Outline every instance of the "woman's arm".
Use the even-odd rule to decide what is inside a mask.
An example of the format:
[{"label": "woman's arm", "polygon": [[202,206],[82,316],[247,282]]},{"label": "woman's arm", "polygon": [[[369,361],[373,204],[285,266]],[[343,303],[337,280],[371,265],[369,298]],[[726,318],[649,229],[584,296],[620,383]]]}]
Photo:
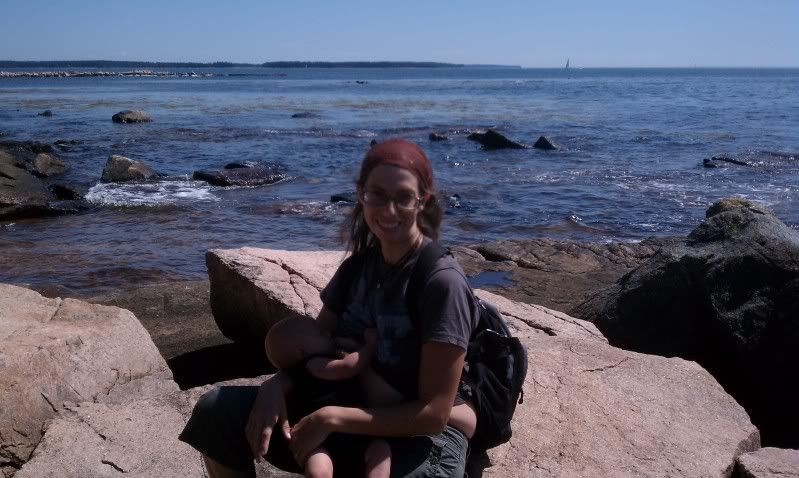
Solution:
[{"label": "woman's arm", "polygon": [[332,406],[323,408],[302,419],[291,430],[292,437],[291,446],[297,459],[303,459],[332,432],[341,432],[377,436],[399,436],[428,435],[441,432],[447,424],[462,371],[465,352],[460,346],[436,342],[429,342],[422,345],[419,384],[419,399],[388,407],[362,409]]},{"label": "woman's arm", "polygon": [[[261,385],[247,421],[245,433],[256,460],[259,461],[267,452],[272,433],[279,430],[287,440],[290,439],[290,427],[286,412],[285,395],[291,390],[292,384],[288,376],[279,371],[265,380]],[[330,333],[334,330],[337,319],[337,315],[324,306],[316,319],[323,331]]]},{"label": "woman's arm", "polygon": [[369,329],[364,333],[365,343],[356,350],[346,354],[343,358],[337,359],[332,359],[325,357],[319,357],[311,359],[306,362],[306,368],[312,376],[325,380],[345,380],[356,376],[369,366],[376,349],[377,336],[374,329]]},{"label": "woman's arm", "polygon": [[266,455],[273,432],[276,426],[288,441],[290,438],[290,428],[286,411],[285,394],[290,390],[292,385],[290,379],[279,371],[265,380],[259,388],[256,398],[249,415],[245,429],[246,437],[257,463]]}]

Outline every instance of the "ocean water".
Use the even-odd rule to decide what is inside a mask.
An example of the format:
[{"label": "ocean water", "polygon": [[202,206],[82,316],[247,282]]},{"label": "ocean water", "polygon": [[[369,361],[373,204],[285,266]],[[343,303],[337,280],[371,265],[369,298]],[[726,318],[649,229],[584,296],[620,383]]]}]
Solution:
[{"label": "ocean water", "polygon": [[[446,208],[442,234],[449,245],[499,239],[546,237],[587,241],[637,241],[649,236],[685,235],[701,221],[707,207],[720,197],[741,196],[766,203],[787,225],[799,226],[799,69],[499,69],[479,68],[271,69],[266,68],[202,69],[215,76],[195,78],[0,78],[0,132],[2,139],[81,142],[60,154],[71,166],[64,179],[85,185],[92,207],[78,215],[0,222],[0,282],[55,283],[81,290],[160,280],[191,279],[205,277],[204,253],[208,248],[251,246],[305,250],[339,248],[339,227],[350,206],[329,201],[331,194],[351,192],[359,163],[371,139],[399,136],[418,141],[430,156]],[[277,163],[290,177],[277,184],[252,188],[216,187],[190,180],[192,171],[242,160]],[[141,160],[171,178],[150,184],[99,184],[101,172],[109,153]],[[532,144],[542,134],[561,145],[560,151],[520,150],[485,151],[466,138],[467,130],[494,127],[516,141]],[[153,123],[133,125],[112,124],[111,116],[122,109],[142,109],[153,115]],[[702,159],[721,154],[747,159],[753,165],[705,168]],[[447,133],[449,141],[428,142],[430,132]],[[308,118],[291,118],[300,111],[314,113]],[[53,117],[36,116],[48,108]]]}]

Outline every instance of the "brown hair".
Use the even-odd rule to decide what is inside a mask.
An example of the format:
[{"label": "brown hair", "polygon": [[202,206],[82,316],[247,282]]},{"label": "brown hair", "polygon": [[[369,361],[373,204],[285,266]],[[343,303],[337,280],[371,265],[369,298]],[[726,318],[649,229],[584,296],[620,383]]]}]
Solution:
[{"label": "brown hair", "polygon": [[[417,178],[421,195],[424,201],[423,208],[417,216],[417,224],[422,234],[434,240],[439,238],[439,230],[443,212],[435,189],[431,164],[425,153],[416,143],[403,139],[395,138],[372,145],[365,155],[356,182],[357,187],[364,187],[369,175],[375,167],[384,164],[388,164],[400,167],[413,173]],[[364,219],[362,204],[358,200],[342,231],[346,238],[347,250],[355,254],[365,251],[368,247],[379,247],[379,243],[369,229]]]}]

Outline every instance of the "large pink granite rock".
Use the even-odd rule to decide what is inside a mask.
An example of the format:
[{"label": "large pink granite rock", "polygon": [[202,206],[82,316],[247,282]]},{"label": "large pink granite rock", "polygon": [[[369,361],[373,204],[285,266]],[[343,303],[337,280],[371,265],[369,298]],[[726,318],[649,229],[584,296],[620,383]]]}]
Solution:
[{"label": "large pink granite rock", "polygon": [[[537,305],[516,303],[484,291],[477,291],[478,295],[497,304],[513,331],[528,346],[529,364],[524,403],[518,406],[514,420],[512,441],[489,452],[493,465],[485,470],[485,477],[637,476],[730,477],[737,455],[760,448],[759,433],[745,412],[706,371],[693,362],[628,352],[610,346],[592,324]],[[243,319],[249,329],[263,331],[290,311],[314,316],[321,307],[318,294],[343,258],[340,252],[295,253],[246,248],[229,251],[209,251],[208,259],[213,297],[245,295],[247,302],[244,307],[228,297],[227,304],[239,314],[233,320]],[[226,325],[227,315],[216,319]],[[242,321],[231,327],[242,327]]]},{"label": "large pink granite rock", "polygon": [[485,477],[638,477],[730,477],[736,455],[759,448],[759,433],[745,412],[706,371],[693,362],[634,353],[612,347],[599,340],[532,334],[522,339],[529,351],[529,370],[525,388],[525,401],[517,407],[513,422],[514,435],[510,442],[489,452],[493,465],[485,470]]},{"label": "large pink granite rock", "polygon": [[173,382],[157,379],[141,379],[139,386],[118,391],[98,402],[85,401],[77,404],[68,404],[48,425],[42,440],[36,448],[30,460],[22,466],[15,478],[73,478],[99,478],[118,476],[143,478],[150,477],[204,477],[200,455],[192,448],[177,439],[193,406],[188,394],[177,389]]},{"label": "large pink granite rock", "polygon": [[315,317],[323,307],[319,295],[320,289],[325,286],[345,256],[343,252],[320,251],[314,252],[270,250],[245,247],[231,250],[213,249],[207,252],[206,259],[211,287],[211,306],[217,325],[226,337],[239,342],[261,342],[271,325],[293,312]]},{"label": "large pink granite rock", "polygon": [[5,476],[11,475],[27,460],[41,439],[48,421],[72,403],[100,401],[113,394],[117,388],[146,377],[164,381],[177,388],[171,380],[171,373],[145,330],[131,313],[120,308],[95,305],[72,299],[47,299],[28,289],[0,284],[0,472]]}]

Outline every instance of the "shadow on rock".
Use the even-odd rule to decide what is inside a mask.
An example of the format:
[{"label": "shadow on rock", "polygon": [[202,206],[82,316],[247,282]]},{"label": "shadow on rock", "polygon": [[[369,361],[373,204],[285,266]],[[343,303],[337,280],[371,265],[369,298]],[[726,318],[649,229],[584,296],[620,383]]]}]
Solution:
[{"label": "shadow on rock", "polygon": [[174,379],[182,390],[241,377],[255,377],[276,372],[274,368],[268,361],[262,349],[234,343],[227,343],[189,352],[172,358],[166,362],[174,374]]}]

